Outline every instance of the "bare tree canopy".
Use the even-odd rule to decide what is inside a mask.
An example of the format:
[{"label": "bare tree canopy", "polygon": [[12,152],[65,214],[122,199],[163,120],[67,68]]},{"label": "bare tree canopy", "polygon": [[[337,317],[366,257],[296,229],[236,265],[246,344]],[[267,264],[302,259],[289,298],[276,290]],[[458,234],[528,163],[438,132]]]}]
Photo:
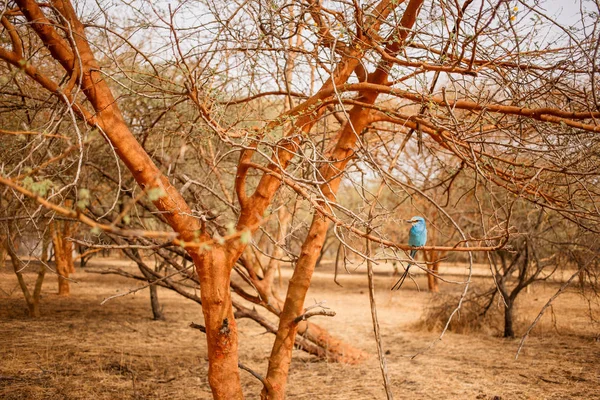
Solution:
[{"label": "bare tree canopy", "polygon": [[[54,219],[63,221],[65,235],[90,246],[107,239],[138,264],[145,280],[159,282],[202,303],[209,356],[209,380],[215,399],[243,398],[239,377],[237,317],[254,315],[247,302],[257,304],[279,317],[279,325],[267,327],[276,335],[261,398],[283,399],[297,332],[307,330],[305,300],[313,272],[323,254],[335,253],[328,244],[339,241],[338,262],[351,256],[369,262],[410,262],[404,220],[414,215],[425,216],[431,236],[425,250],[463,262],[488,262],[498,280],[522,255],[502,263],[488,255],[497,250],[527,254],[526,263],[537,261],[537,269],[528,269],[521,282],[537,279],[556,251],[565,267],[591,271],[589,260],[597,257],[600,220],[600,176],[599,3],[581,0],[559,9],[559,2],[463,0],[454,2],[414,0],[295,2],[268,1],[125,1],[103,2],[14,0],[2,4],[0,41],[0,218],[22,232],[35,231],[41,238]],[[280,263],[291,263],[295,270],[283,297],[273,285]],[[301,345],[319,354],[324,336],[306,334]],[[138,248],[160,257],[165,272],[147,266]],[[200,289],[200,298],[173,279],[171,273],[185,277]],[[534,250],[534,243],[561,243],[547,251]],[[494,283],[504,297],[512,296],[502,280]],[[345,347],[349,359],[358,360],[365,355]],[[466,294],[471,277],[462,282]],[[186,263],[194,263],[195,276]]]}]

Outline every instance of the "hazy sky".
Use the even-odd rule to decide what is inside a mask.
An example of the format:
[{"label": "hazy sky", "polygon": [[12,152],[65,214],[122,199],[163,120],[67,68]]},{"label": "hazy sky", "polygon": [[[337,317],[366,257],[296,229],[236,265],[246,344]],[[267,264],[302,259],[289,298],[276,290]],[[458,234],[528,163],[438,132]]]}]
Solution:
[{"label": "hazy sky", "polygon": [[592,0],[523,0],[521,1],[514,1],[515,5],[519,6],[519,3],[524,3],[541,10],[548,16],[556,17],[557,21],[565,24],[581,26],[581,16],[580,14],[581,8],[590,12],[598,12],[597,8]]}]

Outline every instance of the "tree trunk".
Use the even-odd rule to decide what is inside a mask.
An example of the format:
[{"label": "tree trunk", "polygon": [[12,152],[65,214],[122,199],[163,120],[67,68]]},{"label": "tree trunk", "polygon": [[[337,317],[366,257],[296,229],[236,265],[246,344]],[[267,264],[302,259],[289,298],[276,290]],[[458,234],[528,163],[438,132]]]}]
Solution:
[{"label": "tree trunk", "polygon": [[[15,0],[22,13],[55,60],[59,62],[68,75],[75,78],[93,111],[87,110],[77,102],[72,109],[91,126],[100,129],[142,189],[160,188],[166,195],[153,202],[164,218],[179,235],[178,239],[187,242],[210,240],[200,223],[192,215],[191,209],[178,191],[161,172],[135,138],[123,118],[116,101],[102,74],[86,36],[83,26],[70,2],[65,0],[52,0],[51,4],[62,17],[57,21],[49,21],[35,0]],[[185,246],[194,261],[200,281],[209,355],[209,381],[215,399],[237,399],[243,397],[239,377],[237,351],[237,328],[234,320],[229,285],[231,269],[245,246],[230,241],[224,245],[213,245],[209,251],[192,246]],[[263,174],[252,197],[248,198],[245,192],[245,182],[252,151],[245,150],[241,155],[236,177],[236,190],[241,207],[237,228],[255,230],[281,183],[280,179],[268,173]],[[356,67],[365,51],[360,45],[348,51],[320,92],[290,112],[292,116],[301,115],[289,133],[299,137],[297,127],[307,134],[325,107],[316,107],[317,111],[310,110],[319,101],[331,95],[331,88],[345,82]],[[49,92],[68,96],[66,100],[73,100],[71,93],[61,91],[57,84],[43,76],[15,51],[8,60],[44,86]],[[273,162],[266,168],[276,171],[287,166],[296,153],[292,150],[299,140],[294,139],[286,141],[273,158]],[[382,21],[400,4],[383,3],[375,8],[378,16],[371,27],[377,31]],[[399,48],[410,30],[399,30],[398,40],[390,40],[392,53]],[[194,86],[187,92],[201,112],[205,112],[196,95],[202,89]],[[341,149],[333,157],[340,161],[340,154],[351,156],[351,147]],[[417,14],[409,10],[416,0],[412,0],[405,14]],[[322,247],[322,243],[312,243],[309,239],[310,247]],[[72,32],[67,41],[62,32]],[[314,264],[302,270],[309,272],[314,268]],[[403,19],[403,27],[409,27]],[[332,169],[329,174],[339,172]],[[303,276],[298,281],[305,281]]]},{"label": "tree trunk", "polygon": [[[157,285],[153,284],[149,286],[150,296],[150,302],[153,315],[153,320],[158,320],[163,321],[166,319],[162,311],[159,300],[157,290]],[[150,283],[156,279],[145,269],[140,266],[138,267],[142,273]],[[133,249],[135,256],[141,258],[138,249]]]},{"label": "tree trunk", "polygon": [[69,274],[74,272],[74,266],[72,254],[73,252],[73,243],[65,238],[71,235],[73,224],[66,221],[53,221],[50,225],[55,256],[56,271],[58,276],[58,296],[70,296]]},{"label": "tree trunk", "polygon": [[[427,274],[428,288],[430,292],[435,293],[439,292],[439,280],[437,276],[435,276],[439,274],[440,260],[446,257],[447,252],[443,252],[435,250],[429,251],[424,251],[424,257],[428,264],[427,265],[428,269],[432,272]],[[428,233],[428,242],[436,244],[438,243],[438,229],[431,229]],[[440,213],[436,208],[430,215],[432,219],[436,219]]]},{"label": "tree trunk", "polygon": [[510,298],[505,298],[506,303],[505,305],[504,328],[504,338],[514,338],[515,334],[513,328],[513,309],[514,303]]},{"label": "tree trunk", "polygon": [[43,282],[45,277],[46,271],[46,266],[42,263],[39,268],[37,279],[35,284],[34,293],[31,297],[31,301],[28,305],[29,311],[29,315],[36,318],[40,317],[41,313],[40,308],[41,290]]},{"label": "tree trunk", "polygon": [[209,365],[208,379],[211,387],[214,399],[233,400],[243,398],[238,367],[238,333],[233,311],[231,293],[229,289],[230,284],[231,266],[236,261],[231,259],[231,255],[221,246],[215,245],[210,251],[188,250],[194,261],[200,282],[202,307],[206,331]]},{"label": "tree trunk", "polygon": [[[160,189],[165,195],[152,202],[162,212],[162,216],[184,242],[211,239],[203,230],[198,220],[192,216],[191,209],[183,197],[158,168],[133,135],[123,118],[117,102],[103,77],[85,33],[84,26],[78,18],[72,4],[65,0],[52,0],[51,4],[61,16],[62,27],[48,19],[34,0],[15,0],[20,10],[52,56],[70,76],[74,76],[93,111],[86,110],[81,103],[74,104],[73,110],[92,127],[99,128],[143,190]],[[237,399],[243,397],[239,378],[237,350],[237,330],[233,316],[229,286],[229,280],[236,250],[227,258],[222,246],[216,246],[202,253],[197,247],[190,246],[185,248],[192,257],[201,282],[201,286],[209,355],[209,381],[215,399]],[[41,79],[37,70],[31,68],[27,62],[14,53],[11,59],[14,65],[25,69],[26,73],[36,79],[51,93],[71,96],[71,94],[62,92],[58,85],[46,78]],[[70,42],[61,35],[64,31],[72,33]],[[262,216],[270,198],[262,211],[258,215]]]},{"label": "tree trunk", "polygon": [[5,260],[7,255],[7,251],[4,245],[6,238],[6,236],[2,234],[0,234],[0,268],[3,268],[5,265]]},{"label": "tree trunk", "polygon": [[166,319],[162,311],[162,309],[159,302],[157,291],[157,286],[152,284],[149,288],[150,292],[150,298],[151,306],[153,314],[153,320],[158,320],[163,321]]},{"label": "tree trunk", "polygon": [[[284,253],[283,248],[285,241],[292,215],[285,207],[280,207],[278,213],[279,226],[275,235],[276,239],[276,244],[267,265],[264,269],[264,279],[260,279],[252,272],[261,268],[253,264],[258,262],[258,255],[254,256],[248,247],[242,257],[242,263],[248,272],[248,277],[258,292],[263,306],[276,315],[279,316],[285,302],[279,298],[274,282],[276,273],[280,267],[280,260]],[[367,358],[368,354],[333,336],[325,329],[318,325],[308,321],[303,321],[298,324],[297,334],[323,349],[322,356],[331,362],[339,362],[349,364],[355,364]]]},{"label": "tree trunk", "polygon": [[[294,340],[298,327],[295,321],[302,313],[305,299],[316,263],[326,238],[329,221],[316,211],[289,284],[283,311],[280,316],[279,328],[271,353],[265,387],[261,393],[261,399],[284,399]],[[348,119],[339,132],[335,146],[329,153],[329,163],[320,168],[320,174],[327,183],[319,188],[328,201],[334,201],[341,181],[341,173],[352,158],[357,137],[369,123],[370,108],[355,105],[348,113]],[[401,21],[401,27],[408,28],[393,33],[394,38],[386,48],[391,55],[399,51],[416,19],[423,0],[411,0],[406,9]],[[383,60],[368,78],[369,83],[381,84],[387,82],[390,64]],[[358,97],[363,104],[374,104],[379,94],[374,92],[361,92]],[[319,204],[327,210],[327,203],[323,201]]]},{"label": "tree trunk", "polygon": [[21,262],[16,252],[17,251],[14,244],[14,235],[9,230],[9,234],[6,237],[3,244],[11,260],[15,274],[17,278],[20,287],[24,296],[28,311],[28,315],[32,317],[39,317],[39,307],[38,307],[36,316],[35,310],[36,311],[32,305],[33,303],[31,294],[28,288],[22,273],[24,267]]},{"label": "tree trunk", "polygon": [[319,215],[315,215],[306,239],[304,243],[292,277],[289,283],[288,290],[283,310],[280,316],[279,328],[269,361],[269,366],[266,380],[267,384],[260,395],[262,399],[283,399],[285,395],[285,390],[293,346],[298,328],[298,323],[294,320],[302,314],[306,293],[310,285],[312,275],[326,235],[329,221]]},{"label": "tree trunk", "polygon": [[38,317],[41,315],[40,311],[40,307],[41,291],[46,272],[46,264],[48,261],[48,252],[50,241],[50,233],[47,229],[44,233],[42,240],[42,249],[41,256],[40,260],[41,262],[36,281],[32,298],[32,312],[34,317]]},{"label": "tree trunk", "polygon": [[438,251],[432,251],[431,258],[436,257],[429,266],[429,269],[435,274],[427,273],[429,291],[435,293],[439,292],[439,279],[435,276],[439,274],[440,260],[441,256],[438,256]]},{"label": "tree trunk", "polygon": [[[283,399],[285,395],[285,390],[294,341],[298,328],[298,323],[294,321],[302,314],[306,295],[311,281],[315,266],[325,241],[330,221],[315,211],[311,225],[303,245],[293,274],[289,284],[283,310],[280,316],[279,328],[269,361],[269,366],[266,380],[267,384],[261,394],[261,399]],[[331,164],[326,164],[321,170],[321,174],[329,184],[321,186],[322,192],[330,201],[334,201],[341,179],[339,172],[344,170],[352,155],[357,138],[355,132],[361,132],[368,122],[369,109],[355,107],[349,113],[351,122],[345,124],[335,147],[330,154]],[[375,100],[376,95],[370,94],[362,101],[366,102]],[[328,207],[322,202],[322,207]]]},{"label": "tree trunk", "polygon": [[69,278],[69,271],[66,260],[62,252],[55,249],[55,253],[56,269],[58,277],[58,296],[70,296],[70,286],[68,278]]},{"label": "tree trunk", "polygon": [[[428,288],[430,292],[435,293],[439,292],[439,287],[437,278],[432,274],[428,274],[427,276],[428,280]],[[431,270],[436,273],[438,272],[439,265],[440,264],[436,262],[431,266]]]}]

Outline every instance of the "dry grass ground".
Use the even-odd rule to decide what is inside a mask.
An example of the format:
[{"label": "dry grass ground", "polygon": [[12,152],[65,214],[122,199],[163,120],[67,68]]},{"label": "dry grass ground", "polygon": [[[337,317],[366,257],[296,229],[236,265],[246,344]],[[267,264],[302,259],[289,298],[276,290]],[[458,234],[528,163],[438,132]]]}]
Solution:
[{"label": "dry grass ground", "polygon": [[[124,292],[138,284],[119,277],[91,274],[78,269],[70,298],[60,298],[53,294],[57,290],[56,277],[49,275],[45,284],[41,319],[33,320],[26,317],[24,302],[13,273],[7,267],[0,270],[0,399],[211,399],[206,377],[207,367],[206,349],[203,334],[188,327],[191,321],[202,323],[200,306],[161,289],[159,293],[168,321],[152,322],[147,290],[99,305],[103,299],[118,292]],[[432,295],[424,291],[418,292],[409,281],[399,293],[388,292],[394,278],[382,273],[376,276],[378,308],[384,345],[388,352],[389,369],[396,399],[600,399],[600,344],[597,327],[587,318],[588,304],[571,291],[558,298],[553,308],[555,321],[548,314],[527,344],[519,359],[514,361],[518,340],[508,340],[482,333],[466,335],[447,333],[443,340],[413,360],[411,356],[429,346],[439,334],[418,328],[418,322]],[[330,273],[321,270],[316,273],[308,302],[326,300],[329,307],[337,312],[336,318],[317,317],[314,321],[375,356],[358,366],[340,365],[317,360],[297,350],[291,367],[288,394],[289,399],[385,399],[374,343],[364,273],[340,277],[343,288],[334,284]],[[240,361],[257,372],[264,373],[273,338],[252,321],[242,319],[239,323],[241,347]],[[523,294],[518,313],[530,321],[558,286],[549,284],[535,286],[530,293]],[[246,372],[241,371],[246,398],[255,399],[260,391],[260,383]],[[454,286],[442,285],[442,291],[451,292],[459,290]],[[424,277],[418,277],[419,286],[426,287]]]}]

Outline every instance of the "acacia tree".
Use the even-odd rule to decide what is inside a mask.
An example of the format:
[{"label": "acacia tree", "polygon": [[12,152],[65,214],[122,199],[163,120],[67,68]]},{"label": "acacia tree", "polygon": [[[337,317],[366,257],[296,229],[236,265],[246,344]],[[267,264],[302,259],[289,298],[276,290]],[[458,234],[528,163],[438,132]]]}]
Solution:
[{"label": "acacia tree", "polygon": [[[175,7],[153,2],[126,3],[107,9],[77,9],[68,1],[15,0],[3,12],[0,57],[6,64],[3,84],[16,110],[26,110],[19,119],[3,117],[3,133],[18,137],[37,132],[25,163],[13,162],[0,179],[13,193],[33,197],[43,206],[114,236],[166,239],[184,248],[197,270],[209,356],[209,382],[215,398],[230,399],[243,397],[238,372],[238,339],[230,289],[232,271],[240,259],[260,299],[271,297],[255,283],[261,279],[244,253],[254,234],[268,222],[278,193],[292,192],[301,198],[312,216],[297,255],[290,258],[295,268],[279,313],[279,322],[261,397],[283,398],[296,334],[306,315],[303,303],[330,225],[351,251],[374,259],[355,244],[366,239],[388,249],[397,260],[405,260],[406,245],[385,234],[379,223],[396,224],[400,216],[391,213],[413,197],[433,204],[459,238],[454,245],[425,247],[437,251],[490,251],[504,246],[510,230],[515,195],[576,222],[580,229],[596,233],[600,214],[593,204],[597,201],[599,112],[596,87],[598,46],[597,15],[582,7],[582,26],[566,29],[538,8],[522,2],[523,11],[505,1],[455,4],[419,0],[348,3],[291,2],[180,3]],[[82,201],[81,177],[94,167],[82,161],[102,138],[107,141],[106,154],[117,156],[158,211],[156,218],[174,231],[166,233],[159,222],[144,222],[144,230],[128,228],[119,216],[108,224]],[[26,188],[20,174],[30,160],[46,160],[30,167],[39,180],[53,163],[71,157],[70,178],[46,198]],[[355,211],[344,206],[342,193],[359,186],[356,174],[376,176],[398,197],[383,205],[377,195],[359,191],[365,203],[375,204]],[[471,192],[478,219],[454,219],[433,191],[438,186],[460,199]],[[483,213],[481,198],[495,185],[511,193],[494,214]],[[65,141],[58,156],[52,157],[39,150],[60,130]],[[220,231],[205,217],[209,209],[231,222],[229,231]],[[455,188],[456,169],[472,172],[471,187]],[[425,163],[435,172],[426,183],[418,173]],[[203,171],[215,178],[212,182],[189,175]],[[421,165],[404,162],[410,148]],[[37,109],[47,110],[53,124],[36,113]],[[411,214],[421,210],[416,202],[410,206]],[[143,109],[142,98],[155,100]],[[202,188],[190,195],[190,185]],[[81,206],[66,207],[68,199]],[[123,189],[117,176],[117,195]]]},{"label": "acacia tree", "polygon": [[583,273],[588,269],[584,267],[598,257],[597,243],[586,243],[579,230],[573,227],[569,221],[557,217],[555,213],[540,209],[527,209],[527,205],[520,204],[518,215],[513,219],[519,226],[521,234],[511,240],[511,251],[499,250],[490,254],[491,264],[496,284],[489,299],[488,309],[493,302],[495,295],[499,292],[504,306],[504,337],[511,338],[515,337],[514,324],[515,304],[521,292],[535,282],[557,278],[557,272],[566,273],[577,271]]},{"label": "acacia tree", "polygon": [[[23,272],[27,265],[23,263],[17,252],[15,244],[16,235],[20,232],[15,228],[14,224],[9,222],[7,225],[7,233],[0,242],[0,247],[8,253],[12,265],[20,287],[23,293],[27,307],[28,315],[37,319],[41,315],[40,306],[41,292],[47,268],[49,238],[47,234],[43,234],[40,259],[40,263],[34,285],[33,290],[30,290],[24,277]],[[4,259],[1,259],[2,263],[4,263]]]}]

